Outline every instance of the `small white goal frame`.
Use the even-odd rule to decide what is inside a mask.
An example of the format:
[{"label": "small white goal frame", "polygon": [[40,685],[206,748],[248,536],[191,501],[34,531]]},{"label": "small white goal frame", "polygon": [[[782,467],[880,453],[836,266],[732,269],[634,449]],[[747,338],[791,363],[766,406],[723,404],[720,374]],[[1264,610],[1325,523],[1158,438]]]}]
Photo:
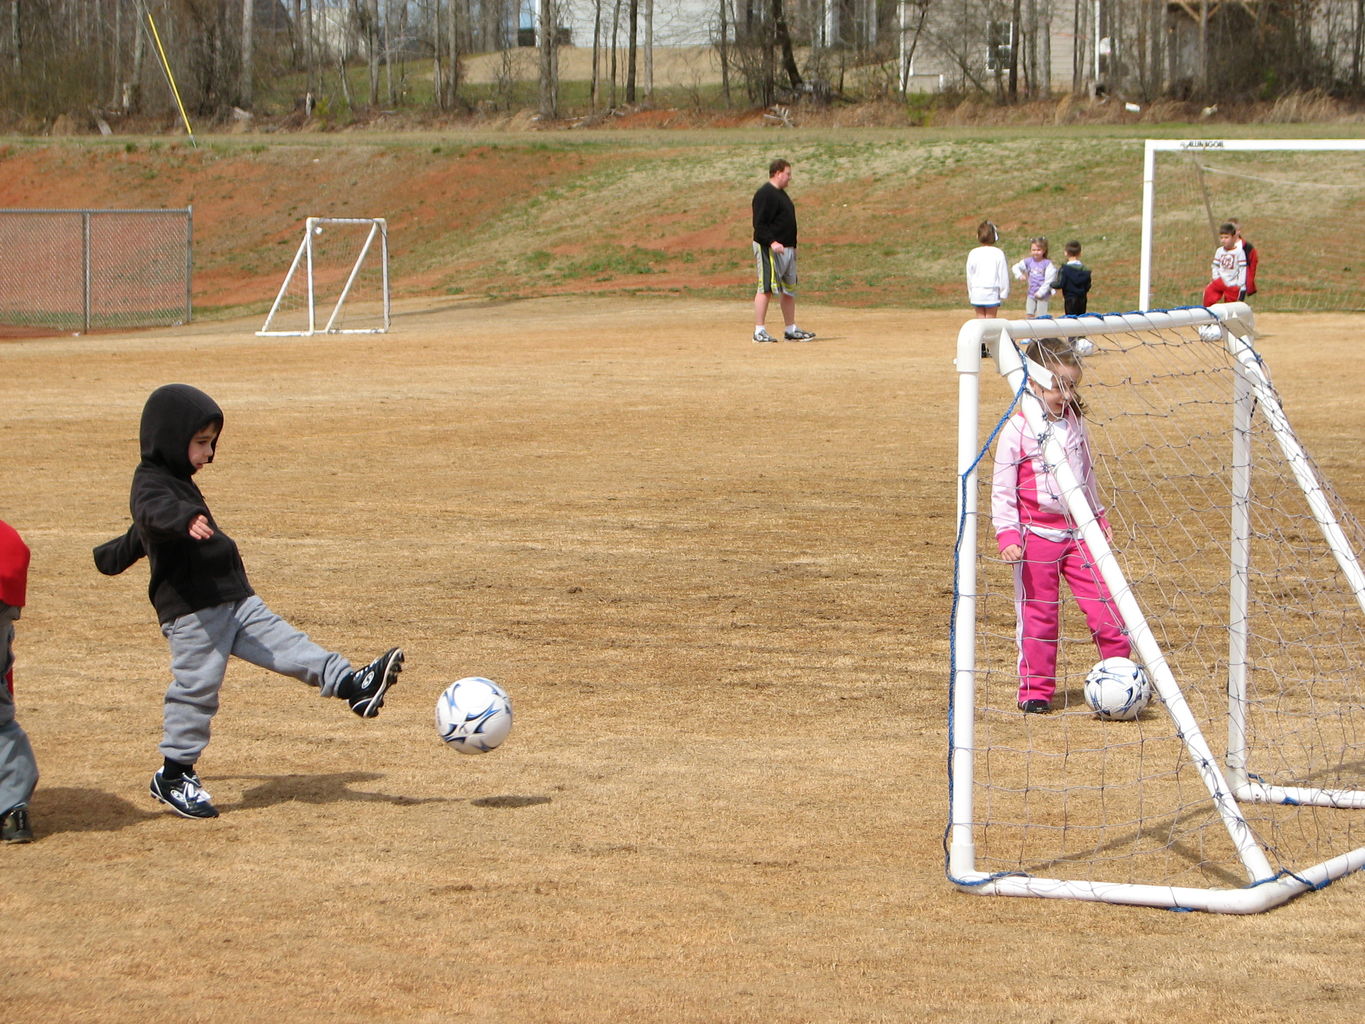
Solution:
[{"label": "small white goal frame", "polygon": [[1198,139],[1188,140],[1146,139],[1143,167],[1138,311],[1148,311],[1152,306],[1152,265],[1154,241],[1154,221],[1156,197],[1156,162],[1158,153],[1175,151],[1284,152],[1365,151],[1365,139],[1258,140],[1252,139]]},{"label": "small white goal frame", "polygon": [[[1365,573],[1290,426],[1253,345],[1254,330],[1251,309],[1241,302],[1213,307],[1055,319],[967,321],[959,332],[955,358],[959,378],[958,487],[958,538],[954,569],[954,607],[949,728],[949,821],[945,835],[946,874],[962,890],[979,894],[1056,898],[1238,914],[1261,912],[1365,867],[1365,846],[1343,853],[1305,869],[1277,873],[1240,808],[1241,802],[1365,809],[1365,791],[1270,786],[1256,776],[1246,757],[1246,594],[1243,585],[1250,556],[1245,505],[1252,468],[1245,426],[1253,414],[1266,417],[1348,589],[1365,614]],[[1043,444],[1044,455],[1059,484],[1068,512],[1116,603],[1138,660],[1146,665],[1162,710],[1197,770],[1210,804],[1226,831],[1246,878],[1245,888],[1216,888],[1041,877],[1021,871],[989,872],[978,869],[975,847],[974,775],[976,754],[977,666],[979,466],[982,457],[981,378],[997,372],[1015,394],[1026,396],[1019,409]],[[1228,461],[1233,497],[1227,687],[1227,745],[1224,757],[1217,757],[1194,716],[1154,632],[1053,432],[1044,428],[1042,406],[1025,384],[1030,377],[1051,386],[1050,371],[1026,359],[1020,347],[1037,337],[1200,328],[1218,324],[1238,373],[1233,407],[1234,447]]]},{"label": "small white goal frame", "polygon": [[[350,334],[387,333],[391,324],[387,222],[384,218],[342,218],[308,217],[305,222],[304,235],[264,324],[256,333],[260,336],[307,336],[319,333]],[[327,313],[325,321],[319,328],[317,279],[315,273],[315,238],[329,227],[337,225],[368,226],[368,231],[353,261],[339,295]],[[378,258],[380,267],[381,311],[379,324],[362,327],[347,327],[338,322],[366,261]],[[307,327],[283,329],[274,326],[277,317],[299,274],[303,274],[304,302],[307,319]]]}]

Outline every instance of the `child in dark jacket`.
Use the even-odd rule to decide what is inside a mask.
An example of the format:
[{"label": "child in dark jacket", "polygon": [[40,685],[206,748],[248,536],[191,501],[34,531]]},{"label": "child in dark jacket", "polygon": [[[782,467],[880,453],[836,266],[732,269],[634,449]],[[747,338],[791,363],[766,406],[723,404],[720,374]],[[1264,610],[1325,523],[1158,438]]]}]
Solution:
[{"label": "child in dark jacket", "polygon": [[170,646],[173,680],[164,699],[162,754],[164,761],[149,783],[152,796],[183,817],[210,818],[218,815],[194,768],[207,743],[229,655],[318,687],[322,696],[346,699],[357,716],[375,717],[403,665],[404,653],[396,646],[357,672],[342,655],[323,649],[271,611],[253,591],[235,542],[221,531],[192,477],[213,460],[223,424],[223,411],[206,393],[182,383],[156,388],[143,409],[140,431],[141,461],[133,475],[130,500],[132,524],[125,534],[95,548],[95,565],[106,575],[119,574],[145,555],[150,565],[149,595]]},{"label": "child in dark jacket", "polygon": [[1079,241],[1071,240],[1063,247],[1068,260],[1057,270],[1055,288],[1063,294],[1065,315],[1078,315],[1086,313],[1088,304],[1088,293],[1091,287],[1092,279],[1091,271],[1081,261],[1082,246]]}]

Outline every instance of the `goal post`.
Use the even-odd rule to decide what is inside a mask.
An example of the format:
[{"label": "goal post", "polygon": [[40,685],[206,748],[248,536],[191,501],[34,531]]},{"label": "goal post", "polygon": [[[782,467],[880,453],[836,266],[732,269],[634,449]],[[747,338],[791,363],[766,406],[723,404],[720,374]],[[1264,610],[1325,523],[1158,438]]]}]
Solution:
[{"label": "goal post", "polygon": [[1258,294],[1250,299],[1259,308],[1283,311],[1363,310],[1365,302],[1357,241],[1365,227],[1365,139],[1199,139],[1187,140],[1147,139],[1143,163],[1138,310],[1199,304],[1222,222],[1237,221],[1265,261],[1257,273]]},{"label": "goal post", "polygon": [[[1230,913],[1263,911],[1365,866],[1365,580],[1359,560],[1365,533],[1297,439],[1258,351],[1250,307],[1237,302],[1216,307],[1019,321],[970,320],[959,332],[958,532],[955,546],[949,713],[949,820],[944,836],[947,877],[963,890],[985,894],[1063,898]],[[1014,416],[1014,428],[1037,440],[1034,474],[1054,481],[1070,532],[1112,602],[1133,652],[1153,683],[1154,701],[1134,722],[1102,721],[1084,702],[1081,683],[1099,654],[1064,587],[1057,607],[1057,689],[1050,714],[1025,714],[1016,705],[1021,643],[1019,571],[999,555],[990,510],[994,448]],[[1026,355],[1031,340],[1065,338],[1078,356],[1094,481],[1077,480],[1056,426],[1033,388],[1053,386],[1051,371]]]},{"label": "goal post", "polygon": [[321,333],[350,334],[381,333],[388,331],[391,320],[387,223],[383,218],[340,218],[307,217],[303,236],[262,328],[255,333],[264,336],[294,336]]}]

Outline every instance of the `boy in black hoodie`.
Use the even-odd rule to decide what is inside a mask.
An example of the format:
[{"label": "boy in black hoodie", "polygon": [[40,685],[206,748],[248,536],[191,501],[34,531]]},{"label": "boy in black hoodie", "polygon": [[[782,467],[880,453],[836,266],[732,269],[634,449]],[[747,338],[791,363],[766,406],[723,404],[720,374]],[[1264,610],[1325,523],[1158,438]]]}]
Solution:
[{"label": "boy in black hoodie", "polygon": [[93,549],[96,565],[105,575],[118,575],[146,554],[150,565],[149,595],[170,645],[173,680],[165,696],[163,739],[159,749],[165,761],[150,782],[151,795],[185,818],[211,818],[218,814],[193,769],[208,740],[228,660],[231,655],[319,687],[322,696],[346,699],[354,713],[365,718],[376,716],[403,665],[404,653],[396,646],[357,672],[343,656],[323,649],[271,611],[253,591],[235,543],[220,530],[192,476],[214,459],[224,413],[208,395],[188,385],[172,384],[155,389],[143,409],[140,430],[141,461],[133,475],[130,504],[133,523],[127,533]]}]

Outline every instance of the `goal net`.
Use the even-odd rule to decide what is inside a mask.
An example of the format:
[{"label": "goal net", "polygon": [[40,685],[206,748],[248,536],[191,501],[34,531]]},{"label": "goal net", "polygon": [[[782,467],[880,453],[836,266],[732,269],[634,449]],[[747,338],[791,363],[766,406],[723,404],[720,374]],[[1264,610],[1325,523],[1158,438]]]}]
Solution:
[{"label": "goal net", "polygon": [[1221,223],[1236,222],[1257,251],[1256,292],[1247,299],[1256,309],[1282,311],[1365,310],[1365,260],[1360,257],[1358,240],[1365,229],[1365,140],[1147,140],[1144,159],[1142,239],[1138,309],[1166,308],[1201,304]]},{"label": "goal net", "polygon": [[309,218],[305,222],[304,235],[259,335],[272,336],[326,333],[382,333],[390,328],[390,310],[387,232],[386,220],[378,218]]},{"label": "goal net", "polygon": [[[1239,302],[1213,308],[1021,321],[971,320],[959,333],[956,362],[960,385],[958,531],[955,550],[950,717],[950,819],[945,835],[948,877],[967,891],[1243,913],[1266,909],[1365,865],[1365,579],[1359,563],[1362,529],[1296,439],[1253,339],[1251,309]],[[1083,699],[1083,680],[1100,656],[1086,621],[1065,584],[1051,603],[1034,588],[1032,612],[1021,619],[1016,593],[1023,566],[1003,560],[992,519],[994,457],[1009,429],[1037,442],[1039,455],[1028,462],[1041,494],[1055,494],[1076,547],[1083,587],[1100,587],[1156,694],[1136,721],[1102,721]],[[1059,429],[1033,388],[1056,384],[1048,368],[1028,356],[1031,340],[1064,334],[1079,358],[1094,490],[1072,472]],[[1017,703],[1022,644],[1047,643],[1047,629],[1034,627],[1040,610],[1057,622],[1055,691],[1049,713],[1024,714]],[[1006,494],[1022,461],[1008,449],[994,490]],[[1029,533],[1023,557],[1038,549]],[[1034,561],[1044,574],[1057,563]]]}]

